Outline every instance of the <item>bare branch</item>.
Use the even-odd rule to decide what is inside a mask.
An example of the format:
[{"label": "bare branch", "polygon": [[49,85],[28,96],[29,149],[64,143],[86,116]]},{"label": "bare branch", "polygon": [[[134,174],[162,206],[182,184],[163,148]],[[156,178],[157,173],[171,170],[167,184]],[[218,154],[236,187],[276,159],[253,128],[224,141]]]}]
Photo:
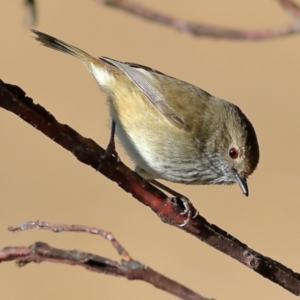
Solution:
[{"label": "bare branch", "polygon": [[55,224],[51,223],[42,221],[29,221],[17,226],[10,226],[8,229],[9,231],[14,232],[22,231],[32,229],[34,228],[41,229],[51,230],[56,233],[61,232],[83,232],[101,236],[108,240],[116,250],[119,255],[121,255],[123,260],[128,262],[132,260],[128,252],[122,246],[114,237],[111,233],[95,227],[90,227],[81,225],[77,225]]},{"label": "bare branch", "polygon": [[178,283],[172,280],[131,258],[125,249],[114,237],[111,233],[94,227],[89,227],[81,225],[74,225],[54,224],[42,221],[28,222],[15,227],[11,226],[9,230],[16,232],[34,228],[47,229],[56,232],[85,232],[102,236],[109,241],[122,257],[121,264],[115,261],[97,255],[76,250],[72,250],[68,251],[51,247],[47,244],[42,242],[37,242],[28,247],[7,247],[0,251],[0,262],[15,260],[20,267],[32,262],[40,263],[45,261],[64,264],[80,266],[90,271],[101,273],[107,275],[119,276],[124,277],[130,280],[141,280],[150,283],[155,287],[165,291],[181,299],[198,300],[209,300]]},{"label": "bare branch", "polygon": [[[300,274],[296,273],[278,262],[255,251],[226,232],[218,227],[207,222],[205,218],[195,214],[196,210],[189,201],[189,211],[193,217],[187,219],[186,212],[186,208],[183,204],[182,199],[174,198],[170,198],[161,191],[156,188],[128,168],[120,161],[112,155],[101,167],[100,172],[108,178],[114,181],[123,189],[128,192],[141,203],[149,207],[159,216],[161,220],[169,224],[177,227],[188,220],[187,224],[183,227],[179,227],[209,245],[235,259],[259,274],[297,295],[300,295]],[[99,164],[99,160],[105,151],[92,140],[84,137],[68,126],[60,123],[48,112],[41,106],[33,103],[32,99],[26,96],[24,92],[19,87],[7,84],[0,80],[0,107],[12,112],[35,128],[72,153],[82,162],[92,167],[97,170]]]},{"label": "bare branch", "polygon": [[224,39],[242,40],[246,40],[250,41],[272,39],[293,34],[300,32],[299,15],[299,7],[297,7],[295,3],[290,0],[276,0],[283,6],[295,17],[297,16],[299,22],[275,28],[260,29],[254,30],[244,30],[220,27],[184,20],[178,17],[171,16],[154,10],[142,4],[128,0],[95,0],[98,2],[110,6],[146,20],[165,25],[180,31],[186,32],[198,37],[208,37]]},{"label": "bare branch", "polygon": [[300,19],[300,9],[299,5],[294,2],[295,1],[287,0],[277,0],[281,5],[290,15],[291,16],[299,23]]},{"label": "bare branch", "polygon": [[37,21],[37,5],[36,0],[24,0],[24,5],[26,9],[25,22],[26,26],[30,27],[36,25]]}]

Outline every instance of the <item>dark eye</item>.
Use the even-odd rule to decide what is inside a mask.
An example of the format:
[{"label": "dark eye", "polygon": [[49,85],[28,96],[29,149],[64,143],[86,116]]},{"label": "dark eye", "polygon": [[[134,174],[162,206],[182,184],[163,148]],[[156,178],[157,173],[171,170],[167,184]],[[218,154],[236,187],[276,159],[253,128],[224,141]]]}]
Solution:
[{"label": "dark eye", "polygon": [[229,156],[233,159],[234,159],[238,158],[239,154],[238,150],[234,148],[231,148],[229,151]]}]

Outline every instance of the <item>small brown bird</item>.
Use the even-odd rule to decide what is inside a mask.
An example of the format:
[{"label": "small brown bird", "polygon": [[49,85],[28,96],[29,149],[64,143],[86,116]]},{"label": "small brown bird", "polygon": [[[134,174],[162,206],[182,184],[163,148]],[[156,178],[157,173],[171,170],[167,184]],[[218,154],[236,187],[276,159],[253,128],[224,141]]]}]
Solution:
[{"label": "small brown bird", "polygon": [[211,95],[198,87],[167,75],[148,67],[133,63],[125,63],[105,57],[96,58],[79,49],[56,38],[35,30],[31,30],[37,35],[37,39],[45,46],[71,55],[81,60],[97,81],[102,91],[106,93],[112,124],[112,133],[109,147],[112,152],[114,148],[114,129],[120,141],[136,166],[135,171],[143,177],[161,188],[174,195],[181,195],[153,179],[163,179],[177,183],[201,185],[208,184],[229,184],[238,183],[244,194],[248,196],[247,178],[255,169],[259,160],[259,148],[257,139],[253,126],[243,113],[236,105]]}]

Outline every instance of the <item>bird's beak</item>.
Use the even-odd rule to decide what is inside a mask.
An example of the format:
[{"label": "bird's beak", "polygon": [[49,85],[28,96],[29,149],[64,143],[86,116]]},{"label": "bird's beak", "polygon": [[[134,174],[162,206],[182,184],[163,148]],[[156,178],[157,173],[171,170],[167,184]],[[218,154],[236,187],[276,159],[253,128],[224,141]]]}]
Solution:
[{"label": "bird's beak", "polygon": [[240,188],[241,188],[244,195],[247,196],[249,195],[249,192],[247,182],[245,178],[244,178],[238,174],[235,175],[237,181],[240,186]]}]

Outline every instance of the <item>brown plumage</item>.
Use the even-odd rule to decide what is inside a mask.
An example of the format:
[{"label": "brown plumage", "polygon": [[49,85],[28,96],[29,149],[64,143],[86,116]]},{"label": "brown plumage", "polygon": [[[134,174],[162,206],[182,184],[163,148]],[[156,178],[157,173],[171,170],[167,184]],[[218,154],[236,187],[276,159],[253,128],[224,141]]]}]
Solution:
[{"label": "brown plumage", "polygon": [[71,55],[81,60],[93,75],[102,90],[106,93],[111,117],[116,125],[116,134],[136,166],[136,171],[147,180],[164,179],[173,182],[188,184],[226,184],[239,183],[244,194],[248,195],[247,178],[255,169],[259,160],[259,148],[254,128],[250,122],[238,107],[231,103],[213,96],[198,87],[164,74],[148,67],[133,63],[124,63],[105,57],[96,58],[73,46],[46,34],[32,30],[37,35],[37,39],[45,46]]}]

